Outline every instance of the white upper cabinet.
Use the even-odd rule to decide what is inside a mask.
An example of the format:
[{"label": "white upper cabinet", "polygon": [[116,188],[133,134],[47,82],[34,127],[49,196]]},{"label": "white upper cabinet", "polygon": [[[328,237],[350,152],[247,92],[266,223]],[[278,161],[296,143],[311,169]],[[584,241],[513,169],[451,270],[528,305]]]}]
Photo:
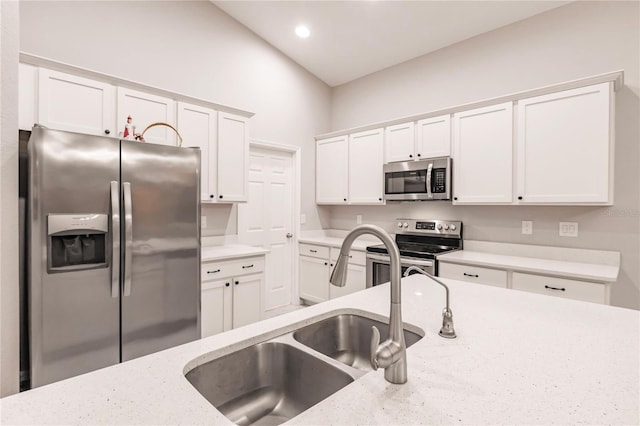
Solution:
[{"label": "white upper cabinet", "polygon": [[201,151],[201,200],[204,202],[215,201],[217,194],[217,176],[216,172],[217,164],[217,112],[211,109],[182,102],[177,102],[177,128],[183,138],[183,147],[198,147]]},{"label": "white upper cabinet", "polygon": [[[118,87],[117,112],[118,133],[117,136],[122,137],[126,126],[128,117],[132,117],[132,125],[135,126],[134,133],[143,133],[146,127],[157,122],[162,122],[175,126],[176,122],[175,117],[175,107],[174,100],[126,88]],[[178,142],[174,131],[165,126],[157,126],[150,129],[145,133],[144,138],[147,143],[152,143],[175,146]]]},{"label": "white upper cabinet", "polygon": [[451,117],[449,114],[420,120],[416,124],[415,158],[419,159],[441,157],[450,156],[451,152]]},{"label": "white upper cabinet", "polygon": [[383,168],[384,136],[383,129],[377,129],[353,134],[349,136],[348,169],[348,202],[351,204],[383,204]]},{"label": "white upper cabinet", "polygon": [[500,104],[456,113],[453,117],[453,174],[454,204],[508,204],[512,202],[513,161],[512,156],[513,134],[513,109],[512,102]]},{"label": "white upper cabinet", "polygon": [[117,136],[116,125],[116,89],[114,85],[42,68],[38,71],[37,121],[42,125],[54,129],[97,135],[106,135]]},{"label": "white upper cabinet", "polygon": [[385,127],[385,162],[389,163],[390,162],[407,161],[415,158],[415,144],[414,123],[412,122]]},{"label": "white upper cabinet", "polygon": [[247,198],[248,165],[249,155],[249,139],[248,118],[224,112],[218,112],[217,162],[217,181],[218,191],[217,198],[218,202],[246,202]]},{"label": "white upper cabinet", "polygon": [[348,197],[348,135],[317,141],[316,150],[316,202],[319,204],[346,204]]},{"label": "white upper cabinet", "polygon": [[517,102],[517,186],[516,193],[519,203],[544,204],[598,204],[611,205],[613,201],[613,96],[612,83],[603,83],[595,85],[526,99]]}]

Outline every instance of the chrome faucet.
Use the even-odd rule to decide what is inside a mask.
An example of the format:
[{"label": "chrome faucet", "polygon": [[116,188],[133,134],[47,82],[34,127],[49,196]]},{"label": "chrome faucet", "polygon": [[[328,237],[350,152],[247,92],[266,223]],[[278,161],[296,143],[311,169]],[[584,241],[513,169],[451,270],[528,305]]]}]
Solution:
[{"label": "chrome faucet", "polygon": [[387,248],[390,258],[391,303],[390,308],[389,338],[380,345],[380,331],[373,325],[372,334],[370,360],[372,368],[376,370],[380,367],[385,369],[384,377],[388,382],[396,384],[403,384],[407,382],[407,371],[406,350],[401,313],[401,290],[400,286],[401,274],[400,254],[396,244],[386,231],[376,225],[358,225],[345,238],[341,248],[340,254],[330,278],[330,283],[339,287],[345,286],[348,266],[349,252],[353,242],[358,237],[364,234],[370,234],[379,238]]},{"label": "chrome faucet", "polygon": [[449,297],[449,288],[443,283],[440,280],[416,266],[410,266],[404,273],[404,277],[406,277],[412,272],[417,272],[430,278],[437,283],[444,287],[446,292],[446,306],[443,311],[443,321],[442,326],[439,332],[439,335],[445,338],[455,338],[456,334],[454,329],[453,322],[452,312],[450,308]]}]

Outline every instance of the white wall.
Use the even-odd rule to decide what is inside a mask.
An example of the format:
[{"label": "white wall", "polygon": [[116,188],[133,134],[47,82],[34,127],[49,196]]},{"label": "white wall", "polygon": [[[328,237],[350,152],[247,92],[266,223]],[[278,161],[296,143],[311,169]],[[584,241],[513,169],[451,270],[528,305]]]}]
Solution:
[{"label": "white wall", "polygon": [[[20,49],[25,52],[123,78],[254,112],[250,134],[254,138],[302,147],[302,182],[314,182],[315,148],[313,136],[329,130],[330,88],[208,1],[145,1],[141,2],[85,1],[70,2],[54,1],[27,1],[20,4]],[[208,227],[202,235],[217,235],[236,232],[236,209],[229,206],[204,206],[203,212],[207,217]],[[315,229],[328,224],[328,218],[322,219],[315,205],[313,192],[303,191],[301,210],[307,217],[306,229]]]},{"label": "white wall", "polygon": [[17,111],[18,87],[18,2],[0,1],[0,160],[0,370],[0,397],[19,392],[19,327],[18,258],[18,120]]},{"label": "white wall", "polygon": [[[458,219],[464,222],[466,239],[471,239],[612,250],[622,252],[622,267],[618,282],[612,288],[612,304],[640,309],[640,198],[639,103],[640,63],[639,2],[575,2],[509,26],[490,32],[362,78],[334,89],[331,108],[333,131],[443,108],[624,68],[625,87],[616,94],[616,146],[615,205],[611,207],[525,207],[453,206],[448,203],[397,204],[371,207],[332,207],[330,228],[349,229],[355,225],[355,214],[362,214],[365,222],[378,224],[392,230],[390,223],[397,217]],[[558,237],[558,221],[579,222],[579,238]],[[531,236],[521,235],[521,220],[533,220],[535,233]],[[562,171],[553,171],[562,176]]]}]

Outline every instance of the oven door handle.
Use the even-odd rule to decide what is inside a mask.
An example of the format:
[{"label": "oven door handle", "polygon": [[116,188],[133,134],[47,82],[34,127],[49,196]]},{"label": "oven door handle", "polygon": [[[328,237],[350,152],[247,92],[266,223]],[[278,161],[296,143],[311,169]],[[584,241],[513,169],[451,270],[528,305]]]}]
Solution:
[{"label": "oven door handle", "polygon": [[[432,260],[423,260],[413,259],[401,258],[401,266],[409,266],[413,265],[420,266],[432,266],[435,262]],[[367,254],[366,257],[368,260],[370,259],[377,262],[386,264],[390,264],[390,257],[388,256],[371,254]]]}]

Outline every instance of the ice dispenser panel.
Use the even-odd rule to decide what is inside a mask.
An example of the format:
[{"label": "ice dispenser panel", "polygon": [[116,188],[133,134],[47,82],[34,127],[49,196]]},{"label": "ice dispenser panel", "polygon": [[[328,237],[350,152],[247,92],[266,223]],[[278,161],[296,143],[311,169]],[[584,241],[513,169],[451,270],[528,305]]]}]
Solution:
[{"label": "ice dispenser panel", "polygon": [[108,219],[107,214],[49,214],[48,219],[48,270],[53,273],[107,267]]}]

